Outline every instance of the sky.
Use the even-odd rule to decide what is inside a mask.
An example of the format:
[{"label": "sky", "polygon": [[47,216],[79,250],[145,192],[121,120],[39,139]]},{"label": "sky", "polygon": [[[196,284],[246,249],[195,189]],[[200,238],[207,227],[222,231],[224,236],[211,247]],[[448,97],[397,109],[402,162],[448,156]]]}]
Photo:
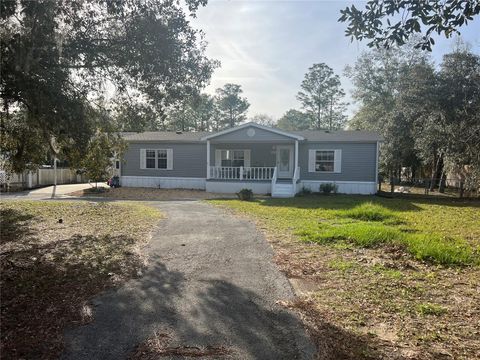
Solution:
[{"label": "sky", "polygon": [[[214,72],[210,85],[204,90],[210,94],[214,94],[216,88],[222,87],[226,83],[240,84],[250,104],[247,116],[251,117],[256,114],[267,114],[277,119],[291,108],[301,109],[296,97],[307,69],[314,64],[323,62],[333,68],[334,72],[341,76],[342,85],[347,94],[347,101],[351,103],[348,109],[348,115],[353,115],[356,106],[350,97],[352,83],[342,74],[346,65],[353,64],[362,51],[368,50],[365,42],[353,41],[344,35],[346,24],[337,21],[340,16],[340,10],[352,4],[353,0],[347,1],[312,1],[282,0],[278,1],[254,0],[247,1],[233,0],[210,0],[206,6],[198,11],[196,19],[192,20],[192,26],[204,31],[208,44],[206,53],[208,57],[219,60],[222,66]],[[469,43],[475,53],[480,53],[480,17],[478,16],[469,25],[461,29],[463,40]],[[436,36],[436,43],[433,49],[432,58],[438,64],[444,54],[451,51],[454,40]],[[358,9],[366,3],[362,1],[353,1]]]}]

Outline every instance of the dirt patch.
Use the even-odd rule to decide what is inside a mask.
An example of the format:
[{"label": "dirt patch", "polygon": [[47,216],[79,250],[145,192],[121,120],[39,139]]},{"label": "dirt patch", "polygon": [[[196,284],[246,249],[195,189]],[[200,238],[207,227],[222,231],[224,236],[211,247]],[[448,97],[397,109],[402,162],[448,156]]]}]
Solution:
[{"label": "dirt patch", "polygon": [[124,187],[120,188],[114,188],[102,190],[101,192],[97,192],[93,189],[88,189],[71,193],[67,195],[76,196],[90,196],[101,197],[109,199],[138,200],[149,200],[153,201],[174,200],[193,200],[227,198],[236,198],[236,194],[225,194],[209,193],[201,190],[185,189],[167,189],[145,188],[127,188]]},{"label": "dirt patch", "polygon": [[[399,260],[396,253],[382,250],[350,250],[327,248],[319,245],[282,243],[275,241],[273,245],[276,252],[275,261],[290,279],[299,300],[289,305],[300,312],[316,342],[320,359],[467,359],[480,358],[480,296],[478,284],[480,273],[478,268],[452,268],[433,267],[427,264],[415,263],[410,260]],[[420,310],[431,307],[443,309],[438,312]]]},{"label": "dirt patch", "polygon": [[5,201],[0,205],[1,225],[1,236],[0,251],[2,300],[1,305],[1,358],[23,359],[34,358],[58,358],[63,346],[63,330],[67,325],[84,324],[92,320],[92,310],[88,302],[91,297],[109,287],[115,286],[130,278],[140,275],[145,263],[142,247],[149,239],[149,231],[161,216],[156,210],[139,204],[99,203],[52,201]]}]

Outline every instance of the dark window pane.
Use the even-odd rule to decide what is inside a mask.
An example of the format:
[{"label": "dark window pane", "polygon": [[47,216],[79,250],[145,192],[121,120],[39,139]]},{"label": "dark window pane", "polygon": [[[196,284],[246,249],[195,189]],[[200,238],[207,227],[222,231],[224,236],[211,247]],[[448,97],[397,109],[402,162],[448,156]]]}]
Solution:
[{"label": "dark window pane", "polygon": [[159,158],[158,161],[158,168],[161,169],[166,169],[167,167],[167,159]]},{"label": "dark window pane", "polygon": [[155,168],[155,159],[153,158],[147,158],[146,161],[146,168]]},{"label": "dark window pane", "polygon": [[146,157],[149,158],[155,158],[155,150],[146,150]]},{"label": "dark window pane", "polygon": [[167,151],[165,150],[159,150],[158,153],[158,158],[162,158],[166,159],[167,157]]}]

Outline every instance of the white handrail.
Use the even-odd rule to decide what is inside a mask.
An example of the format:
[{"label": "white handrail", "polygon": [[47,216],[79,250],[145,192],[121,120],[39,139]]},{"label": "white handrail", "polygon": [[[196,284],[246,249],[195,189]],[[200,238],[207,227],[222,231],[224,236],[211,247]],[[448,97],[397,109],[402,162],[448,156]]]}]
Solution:
[{"label": "white handrail", "polygon": [[209,169],[210,179],[235,180],[271,180],[274,172],[275,167],[238,167],[216,166],[210,166]]}]

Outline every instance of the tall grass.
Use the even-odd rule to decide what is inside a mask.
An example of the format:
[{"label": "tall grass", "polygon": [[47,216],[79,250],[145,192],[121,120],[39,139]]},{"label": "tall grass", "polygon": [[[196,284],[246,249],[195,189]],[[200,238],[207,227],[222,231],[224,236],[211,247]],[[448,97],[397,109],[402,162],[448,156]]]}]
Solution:
[{"label": "tall grass", "polygon": [[358,222],[338,224],[321,224],[315,229],[304,229],[296,232],[303,241],[314,242],[326,244],[341,240],[350,242],[357,246],[368,248],[376,247],[387,244],[398,245],[403,247],[417,259],[434,263],[445,265],[463,265],[480,264],[480,256],[468,243],[460,239],[447,238],[432,234],[412,233],[404,232],[395,227],[382,224],[359,221]]}]

